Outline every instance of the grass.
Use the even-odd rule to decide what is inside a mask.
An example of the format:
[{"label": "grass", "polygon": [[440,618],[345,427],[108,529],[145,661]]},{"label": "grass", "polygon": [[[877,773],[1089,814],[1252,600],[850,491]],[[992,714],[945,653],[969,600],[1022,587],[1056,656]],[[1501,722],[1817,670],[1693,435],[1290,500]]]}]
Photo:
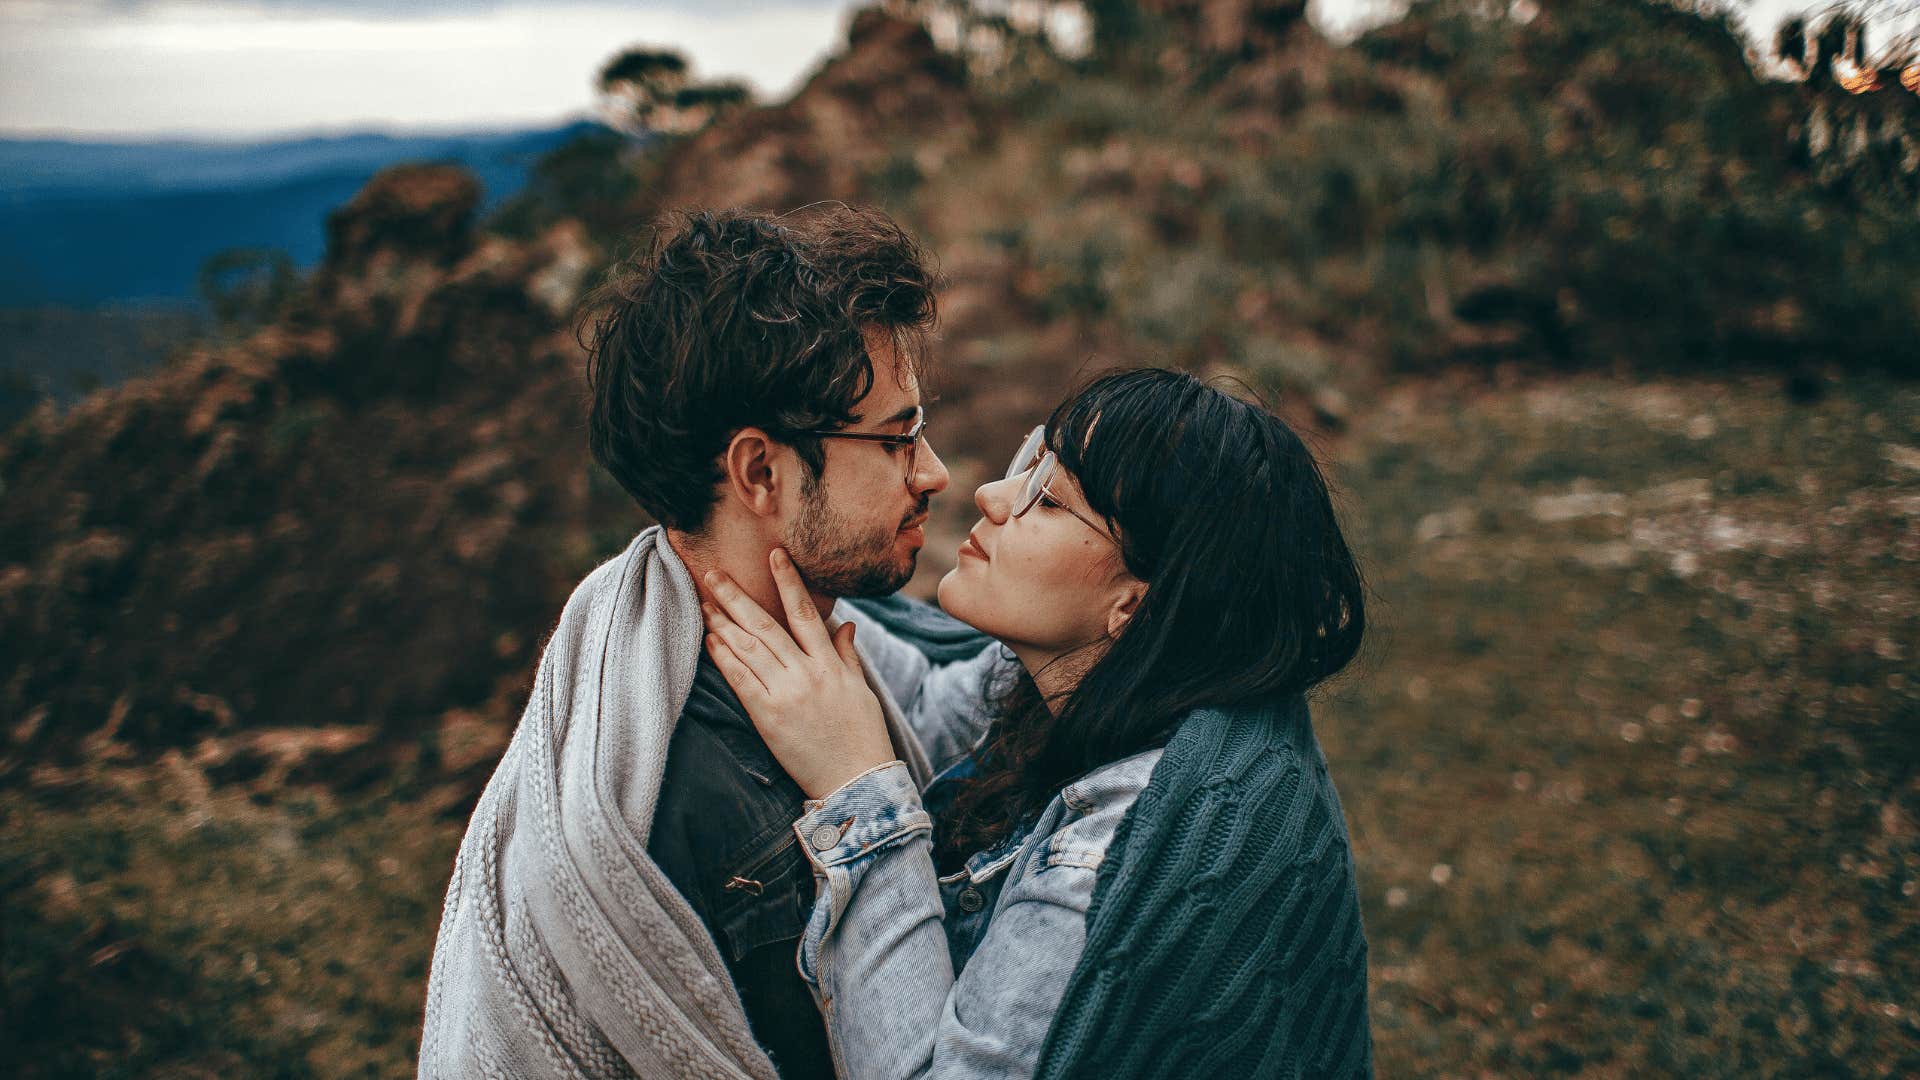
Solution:
[{"label": "grass", "polygon": [[1383,632],[1365,668],[1323,703],[1318,720],[1351,817],[1373,950],[1375,1032],[1382,1076],[1894,1075],[1920,1068],[1920,1028],[1910,1002],[1920,947],[1913,724],[1920,710],[1907,651],[1920,635],[1920,473],[1894,460],[1920,439],[1920,394],[1863,383],[1812,407],[1787,404],[1769,386],[1705,383],[1624,384],[1595,378],[1495,393],[1406,387],[1362,423],[1340,456],[1356,546],[1368,554]]},{"label": "grass", "polygon": [[341,803],[320,792],[292,790],[271,799],[211,785],[193,764],[176,754],[140,773],[89,769],[0,809],[0,886],[6,891],[4,949],[7,1058],[29,1076],[411,1076],[428,958],[461,823],[422,799],[394,798],[395,788]]},{"label": "grass", "polygon": [[[1902,1075],[1920,1070],[1917,757],[1920,689],[1910,671],[1920,632],[1920,389],[1872,382],[1849,383],[1816,405],[1790,405],[1769,383],[1611,380],[1595,377],[1503,388],[1420,381],[1386,390],[1332,448],[1353,540],[1369,566],[1378,634],[1359,668],[1318,705],[1317,718],[1351,820],[1372,952],[1374,1034],[1381,1077]],[[348,797],[300,786],[213,785],[188,756],[130,768],[102,759],[68,775],[45,771],[0,804],[0,886],[5,890],[3,1055],[27,1076],[410,1076],[432,934],[465,812],[459,796],[396,774]]]}]

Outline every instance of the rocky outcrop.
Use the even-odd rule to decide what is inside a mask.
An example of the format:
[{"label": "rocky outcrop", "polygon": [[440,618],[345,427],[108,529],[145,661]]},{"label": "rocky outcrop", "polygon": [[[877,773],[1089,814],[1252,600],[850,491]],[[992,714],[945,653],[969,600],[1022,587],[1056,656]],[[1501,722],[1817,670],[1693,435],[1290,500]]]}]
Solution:
[{"label": "rocky outcrop", "polygon": [[286,320],[233,347],[204,349],[151,376],[91,397],[64,415],[41,411],[0,442],[0,639],[6,643],[0,713],[12,719],[0,749],[0,772],[186,747],[218,774],[280,781],[313,759],[367,762],[429,748],[443,713],[512,695],[565,577],[594,553],[569,549],[591,497],[578,440],[578,353],[567,314],[594,255],[574,228],[559,228],[526,245],[480,235],[471,226],[478,188],[467,174],[440,167],[385,172],[330,220],[331,249],[309,292]]},{"label": "rocky outcrop", "polygon": [[377,271],[382,263],[425,263],[445,266],[467,253],[473,242],[473,218],[481,197],[479,182],[462,170],[430,165],[404,165],[386,170],[372,180],[346,205],[328,215],[326,255],[321,274],[322,281],[336,281]]},{"label": "rocky outcrop", "polygon": [[651,199],[662,209],[691,205],[790,208],[823,199],[857,200],[865,194],[869,177],[901,154],[922,172],[934,169],[978,137],[979,125],[961,61],[938,50],[923,25],[867,8],[854,15],[845,52],[829,60],[789,102],[742,112],[696,136],[671,162]]}]

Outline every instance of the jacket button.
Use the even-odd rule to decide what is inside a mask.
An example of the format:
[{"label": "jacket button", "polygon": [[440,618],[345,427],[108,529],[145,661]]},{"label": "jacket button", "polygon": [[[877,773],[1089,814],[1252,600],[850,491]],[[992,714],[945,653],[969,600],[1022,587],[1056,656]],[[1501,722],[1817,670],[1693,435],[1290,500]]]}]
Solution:
[{"label": "jacket button", "polygon": [[984,897],[976,888],[969,886],[958,895],[958,905],[964,912],[971,913],[977,912],[984,906]]},{"label": "jacket button", "polygon": [[809,839],[810,844],[816,851],[825,852],[834,848],[840,840],[841,830],[835,825],[822,823],[811,832]]}]

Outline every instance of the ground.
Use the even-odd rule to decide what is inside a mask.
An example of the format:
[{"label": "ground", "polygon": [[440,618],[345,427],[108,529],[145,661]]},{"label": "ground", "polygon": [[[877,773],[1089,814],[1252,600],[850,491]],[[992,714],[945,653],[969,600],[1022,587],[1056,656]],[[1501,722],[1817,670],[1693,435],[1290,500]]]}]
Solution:
[{"label": "ground", "polygon": [[[1920,980],[1920,780],[1920,687],[1910,673],[1920,606],[1920,388],[1850,381],[1811,405],[1789,402],[1775,382],[1582,377],[1549,381],[1410,380],[1359,410],[1346,434],[1324,443],[1372,590],[1372,641],[1356,668],[1316,704],[1316,722],[1350,819],[1371,949],[1373,1031],[1381,1077],[1903,1074],[1920,1068],[1920,1025],[1910,991]],[[39,1075],[410,1076],[434,926],[468,804],[405,770],[352,791],[210,784],[200,764],[175,750],[159,766],[44,769],[0,806],[7,1037]]]}]

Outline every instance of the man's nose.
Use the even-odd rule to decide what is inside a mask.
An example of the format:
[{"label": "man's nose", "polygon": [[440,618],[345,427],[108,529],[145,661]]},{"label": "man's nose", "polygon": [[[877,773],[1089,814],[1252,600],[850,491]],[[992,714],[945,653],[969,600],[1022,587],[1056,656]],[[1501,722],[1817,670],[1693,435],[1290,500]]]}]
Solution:
[{"label": "man's nose", "polygon": [[950,472],[929,443],[923,443],[915,458],[915,466],[910,485],[914,493],[930,495],[944,491],[950,484]]}]

